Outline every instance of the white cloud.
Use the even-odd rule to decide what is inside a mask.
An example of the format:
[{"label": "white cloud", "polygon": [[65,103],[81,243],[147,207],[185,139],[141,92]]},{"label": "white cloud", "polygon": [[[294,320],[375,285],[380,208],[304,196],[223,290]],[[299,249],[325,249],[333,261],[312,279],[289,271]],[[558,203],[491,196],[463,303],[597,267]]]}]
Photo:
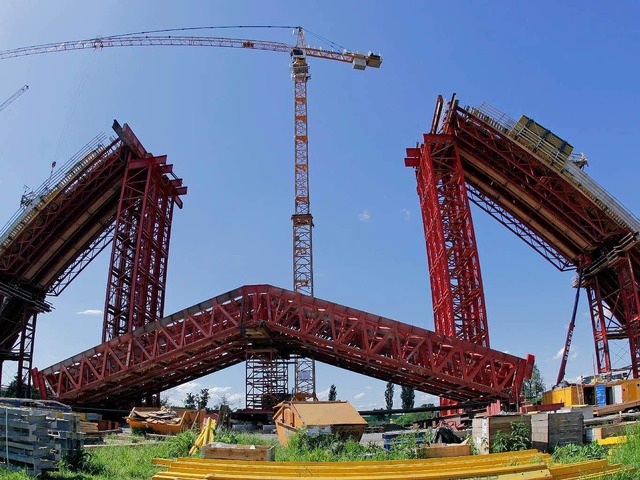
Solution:
[{"label": "white cloud", "polygon": [[371,215],[369,211],[368,210],[364,210],[362,213],[358,214],[358,217],[360,221],[365,223],[370,222],[371,218]]},{"label": "white cloud", "polygon": [[325,401],[328,400],[329,393],[330,389],[330,387],[329,387],[324,390],[316,393],[319,400]]},{"label": "white cloud", "polygon": [[563,347],[554,355],[553,360],[557,360],[561,358],[563,358],[562,357],[564,353],[564,347]]},{"label": "white cloud", "polygon": [[[430,394],[424,393],[423,392],[419,398],[417,398],[416,404],[419,405],[429,404],[430,403],[435,405],[439,405],[439,398],[436,396]],[[421,392],[416,392],[419,393]]]},{"label": "white cloud", "polygon": [[411,211],[407,209],[403,208],[401,211],[401,213],[403,217],[404,220],[406,221],[410,220],[411,216]]},{"label": "white cloud", "polygon": [[362,393],[359,393],[355,395],[354,394],[354,399],[359,400],[365,396],[365,392],[360,392]]},{"label": "white cloud", "polygon": [[90,315],[95,316],[104,314],[103,313],[103,311],[98,309],[89,309],[85,310],[76,312],[77,315]]},{"label": "white cloud", "polygon": [[[579,351],[578,347],[574,345],[570,348],[569,357],[571,359],[576,359],[579,355]],[[563,357],[565,348],[563,347],[554,355],[553,360],[558,360],[562,358]]]},{"label": "white cloud", "polygon": [[224,395],[228,404],[235,408],[242,408],[245,404],[245,394],[240,392],[234,392],[232,386],[225,386],[207,387],[195,381],[192,381],[173,388],[163,393],[162,396],[168,398],[169,405],[178,406],[182,406],[185,399],[188,393],[198,394],[205,387],[209,392],[209,401],[208,406],[211,407],[220,403]]},{"label": "white cloud", "polygon": [[214,387],[208,388],[209,394],[212,396],[227,394],[232,391],[232,387],[228,386],[224,387]]}]

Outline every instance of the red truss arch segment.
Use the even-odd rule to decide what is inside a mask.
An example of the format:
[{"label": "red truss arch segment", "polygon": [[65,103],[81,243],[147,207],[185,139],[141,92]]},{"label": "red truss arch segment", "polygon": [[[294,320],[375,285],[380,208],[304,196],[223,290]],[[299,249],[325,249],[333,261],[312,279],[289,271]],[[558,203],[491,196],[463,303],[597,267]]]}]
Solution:
[{"label": "red truss arch segment", "polygon": [[161,391],[243,361],[248,350],[267,347],[275,349],[282,355],[302,354],[322,362],[459,401],[475,399],[494,399],[517,400],[524,379],[530,377],[534,358],[528,355],[526,360],[472,343],[298,293],[267,285],[254,285],[239,288],[134,330],[41,371],[33,370],[37,386],[42,397],[51,397],[74,404],[125,406],[145,393]]},{"label": "red truss arch segment", "polygon": [[436,332],[489,347],[489,336],[486,310],[479,259],[470,207],[465,184],[465,177],[454,136],[445,134],[426,134],[422,146],[407,149],[406,166],[414,167],[423,221],[428,260]]}]

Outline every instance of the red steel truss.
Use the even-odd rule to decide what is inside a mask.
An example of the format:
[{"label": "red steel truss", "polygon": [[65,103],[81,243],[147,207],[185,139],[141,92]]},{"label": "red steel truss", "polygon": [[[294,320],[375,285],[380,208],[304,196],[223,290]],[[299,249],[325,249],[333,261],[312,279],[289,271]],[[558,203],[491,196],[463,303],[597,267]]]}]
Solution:
[{"label": "red steel truss", "polygon": [[282,356],[302,354],[332,365],[459,401],[482,398],[517,400],[524,378],[530,377],[534,358],[530,356],[525,360],[466,341],[448,337],[413,326],[294,292],[266,285],[243,287],[211,299],[134,330],[41,371],[34,370],[35,384],[44,398],[51,397],[74,404],[125,406],[145,393],[162,391],[245,360],[247,351],[264,348],[275,349]]},{"label": "red steel truss", "polygon": [[419,147],[407,149],[406,166],[414,167],[416,176],[423,220],[428,257],[435,325],[436,332],[489,347],[489,338],[483,288],[476,243],[468,197],[466,191],[464,174],[453,135],[429,134],[424,136],[424,144]]},{"label": "red steel truss", "polygon": [[[155,294],[163,300],[171,211],[174,203],[182,205],[178,196],[187,191],[172,174],[170,165],[148,154],[128,126],[121,127],[114,121],[114,128],[120,137],[105,144],[105,135],[96,137],[34,193],[23,197],[22,208],[0,233],[0,369],[4,361],[18,361],[18,383],[25,391],[29,381],[27,373],[31,370],[36,314],[51,310],[44,296],[60,294],[95,257],[112,242],[115,221],[118,227],[135,216],[136,208],[144,215],[135,227],[133,242],[137,247],[132,257],[136,264],[137,281],[124,280],[130,286],[137,319],[141,310],[153,313],[144,317],[146,321],[162,318],[161,302],[151,299]],[[120,247],[126,240],[121,227],[115,245]],[[140,171],[152,173],[150,181],[135,176]],[[133,190],[142,186],[142,192],[137,199]],[[126,248],[118,248],[120,253],[129,254]],[[111,279],[118,267],[111,269]]]},{"label": "red steel truss", "polygon": [[640,333],[639,329],[640,295],[640,243],[639,222],[570,160],[549,152],[542,147],[542,138],[536,145],[515,130],[515,122],[504,115],[493,115],[493,111],[480,108],[461,107],[454,101],[440,130],[451,135],[458,152],[470,199],[517,235],[560,270],[583,269],[583,285],[586,289],[591,314],[598,372],[604,373],[614,370],[610,356],[610,342],[622,340],[628,341],[631,358],[631,370],[636,378],[640,373]]},{"label": "red steel truss", "polygon": [[187,188],[182,186],[182,180],[167,176],[173,174],[173,166],[166,163],[166,156],[155,157],[147,153],[127,125],[122,129],[116,129],[130,147],[115,224],[115,228],[104,313],[103,341],[109,340],[163,317],[170,233],[174,204],[183,207],[179,196],[187,193]]}]

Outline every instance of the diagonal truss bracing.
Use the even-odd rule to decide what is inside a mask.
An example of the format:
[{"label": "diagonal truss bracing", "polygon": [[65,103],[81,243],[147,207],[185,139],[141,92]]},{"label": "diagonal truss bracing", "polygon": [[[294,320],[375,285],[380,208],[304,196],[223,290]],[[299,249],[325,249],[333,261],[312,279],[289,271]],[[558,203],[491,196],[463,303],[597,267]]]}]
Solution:
[{"label": "diagonal truss bracing", "polygon": [[453,135],[471,200],[508,228],[560,270],[581,269],[584,279],[582,285],[587,291],[591,315],[598,372],[605,373],[614,370],[610,357],[610,342],[625,340],[630,354],[630,368],[636,378],[640,372],[640,222],[582,170],[585,157],[573,158],[545,140],[545,134],[536,136],[496,109],[461,107],[453,101],[440,130]]},{"label": "diagonal truss bracing", "polygon": [[34,371],[36,383],[41,395],[67,402],[124,406],[148,392],[161,391],[243,361],[248,351],[266,347],[277,350],[281,355],[302,354],[329,364],[460,401],[479,398],[517,400],[523,380],[530,376],[534,358],[530,356],[525,360],[469,342],[448,337],[413,326],[294,292],[266,285],[242,287],[146,325],[41,371]]}]

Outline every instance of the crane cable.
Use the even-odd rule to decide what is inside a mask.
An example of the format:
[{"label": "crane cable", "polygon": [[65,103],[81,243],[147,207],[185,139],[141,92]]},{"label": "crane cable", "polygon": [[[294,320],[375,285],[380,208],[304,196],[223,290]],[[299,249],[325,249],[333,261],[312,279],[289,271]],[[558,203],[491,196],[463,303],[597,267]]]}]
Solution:
[{"label": "crane cable", "polygon": [[72,120],[75,114],[81,95],[85,88],[90,71],[95,61],[96,56],[91,56],[85,65],[85,68],[79,81],[78,86],[75,90],[62,130],[52,161],[52,173],[54,167],[57,163],[63,145],[65,140]]}]

